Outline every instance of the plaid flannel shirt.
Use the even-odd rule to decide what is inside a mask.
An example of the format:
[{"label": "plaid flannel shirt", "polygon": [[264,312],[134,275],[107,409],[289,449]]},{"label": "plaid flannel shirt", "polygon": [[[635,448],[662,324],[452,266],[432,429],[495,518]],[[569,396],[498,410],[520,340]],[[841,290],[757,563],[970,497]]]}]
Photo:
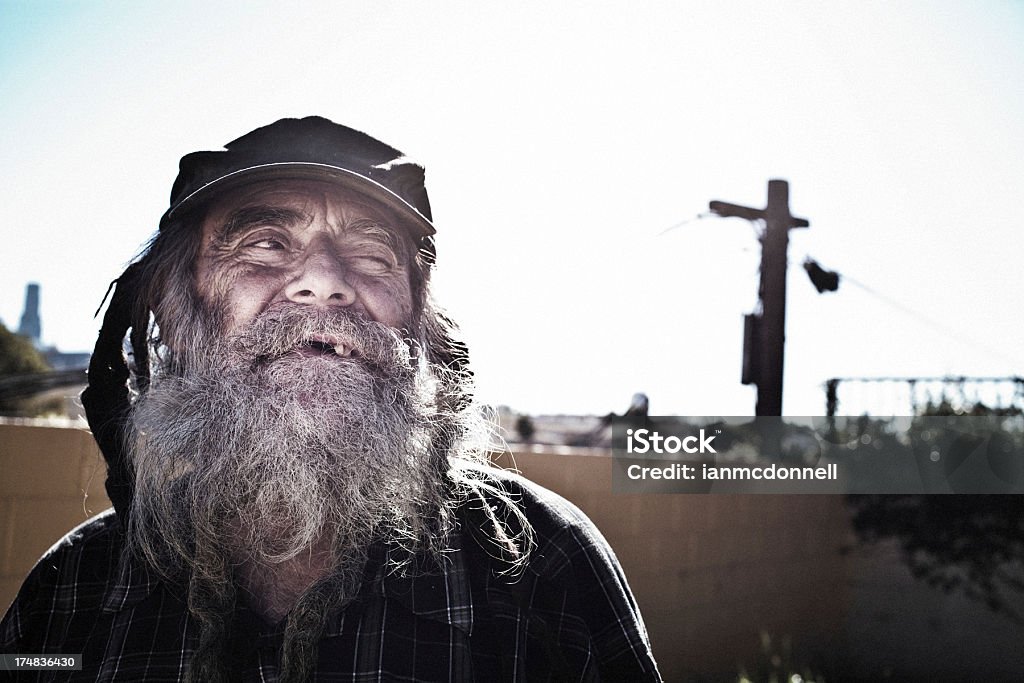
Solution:
[{"label": "plaid flannel shirt", "polygon": [[[492,477],[516,497],[536,531],[537,545],[525,570],[515,578],[500,573],[496,562],[465,530],[474,521],[465,504],[459,509],[460,531],[453,534],[451,561],[435,571],[405,576],[385,572],[384,552],[373,552],[359,596],[328,623],[320,644],[315,676],[317,681],[660,681],[644,625],[613,550],[583,513],[562,498],[516,475],[491,470]],[[82,671],[19,672],[17,680],[171,681],[182,680],[198,642],[198,629],[179,594],[155,578],[142,563],[124,552],[124,538],[114,512],[106,511],[71,532],[38,561],[0,626],[0,647],[4,653],[82,654]],[[237,616],[227,665],[235,681],[277,681],[282,630],[248,612]]]}]

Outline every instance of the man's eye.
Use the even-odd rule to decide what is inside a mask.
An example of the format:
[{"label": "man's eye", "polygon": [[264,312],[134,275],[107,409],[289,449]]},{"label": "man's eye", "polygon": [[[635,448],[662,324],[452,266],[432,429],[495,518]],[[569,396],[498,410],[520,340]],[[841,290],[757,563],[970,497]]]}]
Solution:
[{"label": "man's eye", "polygon": [[286,245],[281,240],[273,238],[266,238],[250,242],[245,246],[263,250],[277,251],[286,249]]},{"label": "man's eye", "polygon": [[394,266],[394,260],[382,255],[360,255],[354,259],[359,266],[364,269],[373,272],[381,272],[391,270]]}]

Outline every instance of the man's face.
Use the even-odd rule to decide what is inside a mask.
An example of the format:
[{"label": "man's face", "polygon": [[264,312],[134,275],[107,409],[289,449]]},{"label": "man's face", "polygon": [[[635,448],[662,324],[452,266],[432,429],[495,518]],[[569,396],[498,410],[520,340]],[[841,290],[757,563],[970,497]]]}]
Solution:
[{"label": "man's face", "polygon": [[[373,541],[390,537],[427,546],[433,542],[427,518],[445,505],[447,492],[428,444],[434,429],[452,434],[454,423],[437,411],[435,375],[400,330],[410,327],[414,312],[410,282],[414,244],[402,221],[385,206],[325,182],[278,181],[255,183],[217,198],[201,224],[201,243],[193,274],[200,301],[218,316],[210,316],[188,301],[174,353],[189,360],[157,369],[147,389],[133,405],[131,456],[136,474],[133,520],[139,520],[132,543],[147,553],[154,566],[179,567],[202,573],[220,571],[221,558],[288,578],[287,561],[328,548],[337,568],[356,568]],[[191,295],[184,279],[176,281],[171,300]],[[283,588],[274,600],[296,598]],[[196,538],[209,545],[202,553],[195,549]]]},{"label": "man's face", "polygon": [[412,308],[409,270],[414,248],[397,215],[386,208],[329,182],[281,180],[254,183],[219,198],[202,221],[200,253],[196,267],[196,286],[204,303],[218,307],[225,313],[223,335],[240,330],[273,303],[289,302],[323,308],[344,307],[366,318],[397,329],[410,327]]}]

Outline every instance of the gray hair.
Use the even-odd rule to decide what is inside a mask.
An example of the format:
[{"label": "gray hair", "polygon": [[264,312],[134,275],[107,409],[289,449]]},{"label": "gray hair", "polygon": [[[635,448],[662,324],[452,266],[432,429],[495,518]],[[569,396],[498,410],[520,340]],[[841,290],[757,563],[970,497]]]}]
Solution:
[{"label": "gray hair", "polygon": [[[174,513],[173,506],[184,504],[172,489],[194,465],[174,441],[209,437],[211,420],[238,422],[241,434],[254,420],[223,405],[203,420],[179,420],[189,428],[165,428],[173,415],[196,415],[207,409],[201,402],[224,388],[208,382],[210,351],[218,342],[210,332],[222,329],[224,312],[199,299],[193,270],[201,247],[195,215],[162,227],[130,269],[128,305],[135,402],[124,410],[123,468],[134,493],[144,497],[126,518],[131,543],[166,580],[187,582],[190,613],[201,622],[200,645],[188,676],[194,680],[222,680],[220,658],[228,636],[235,600],[230,556],[208,530],[222,528],[226,518],[211,513],[213,502],[208,496],[200,508],[216,523],[197,537],[194,529],[173,529],[189,516]],[[408,425],[423,456],[412,482],[390,481],[388,492],[409,486],[407,499],[420,501],[396,508],[394,517],[370,517],[340,532],[349,542],[333,550],[350,558],[303,593],[288,616],[281,680],[305,680],[309,674],[326,614],[348,600],[358,588],[366,547],[382,523],[390,530],[389,541],[408,550],[405,560],[422,551],[439,558],[445,550],[457,507],[467,504],[485,515],[484,528],[470,530],[472,535],[508,574],[523,570],[534,541],[532,528],[515,500],[481,467],[487,460],[486,427],[473,400],[467,348],[457,337],[456,325],[434,303],[430,295],[430,275],[434,260],[433,240],[422,238],[409,273],[414,308],[411,328],[404,339],[397,335],[389,352],[409,352],[408,364],[418,369],[393,417],[373,417],[380,433],[402,433],[386,420]],[[347,496],[362,497],[365,492],[352,493],[352,482],[334,470],[343,460],[331,459],[314,466],[279,472],[274,476],[293,476],[290,472],[316,473],[308,485],[327,492],[349,489]],[[295,553],[323,524],[311,517],[311,527],[291,531],[298,540],[286,549],[265,546],[260,551],[264,566],[273,567],[273,559]],[[256,341],[306,323],[299,313],[273,321],[279,330],[248,330]],[[402,442],[388,441],[384,448],[396,469],[408,454]],[[375,336],[387,348],[388,332],[371,323],[359,332]],[[235,455],[234,466],[245,469],[249,445]],[[350,432],[331,432],[334,442],[357,438]],[[382,400],[370,390],[359,400],[364,404]],[[392,570],[407,570],[413,563],[398,560]],[[307,437],[315,432],[315,421],[304,423]],[[379,467],[372,476],[387,479],[388,473]],[[281,479],[268,479],[270,492]],[[337,320],[315,324],[349,324]],[[224,463],[209,463],[212,472]],[[333,378],[334,386],[349,379]],[[432,498],[432,481],[439,485]]]}]

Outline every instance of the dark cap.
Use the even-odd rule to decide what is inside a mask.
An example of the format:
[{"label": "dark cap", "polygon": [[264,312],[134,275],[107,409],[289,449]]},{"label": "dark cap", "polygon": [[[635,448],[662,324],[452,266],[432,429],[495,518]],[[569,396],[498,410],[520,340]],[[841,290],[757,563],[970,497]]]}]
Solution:
[{"label": "dark cap", "polygon": [[388,206],[409,220],[409,227],[419,237],[435,234],[425,185],[423,167],[406,158],[401,152],[361,132],[319,117],[307,117],[300,119],[283,119],[255,130],[225,145],[224,151],[205,151],[188,154],[181,159],[179,173],[172,188],[170,207],[159,222],[162,229],[172,219],[204,204],[226,190],[263,179],[308,179],[334,182]]}]

